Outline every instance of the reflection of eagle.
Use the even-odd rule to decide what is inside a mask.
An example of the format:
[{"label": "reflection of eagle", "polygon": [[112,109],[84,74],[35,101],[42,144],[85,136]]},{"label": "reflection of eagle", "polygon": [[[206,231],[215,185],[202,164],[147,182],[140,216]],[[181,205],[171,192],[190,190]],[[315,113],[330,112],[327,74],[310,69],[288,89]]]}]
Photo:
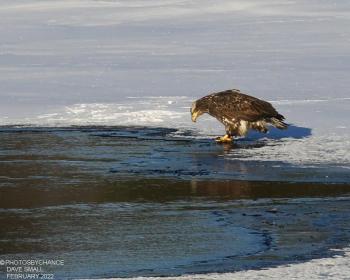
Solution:
[{"label": "reflection of eagle", "polygon": [[208,95],[193,102],[191,110],[192,120],[194,123],[200,115],[207,113],[215,118],[225,125],[226,135],[215,139],[219,142],[232,142],[232,136],[245,136],[250,129],[254,129],[264,133],[268,131],[267,125],[270,124],[280,129],[286,129],[287,125],[282,121],[285,119],[283,115],[279,114],[270,103],[242,93],[238,89],[233,89]]}]

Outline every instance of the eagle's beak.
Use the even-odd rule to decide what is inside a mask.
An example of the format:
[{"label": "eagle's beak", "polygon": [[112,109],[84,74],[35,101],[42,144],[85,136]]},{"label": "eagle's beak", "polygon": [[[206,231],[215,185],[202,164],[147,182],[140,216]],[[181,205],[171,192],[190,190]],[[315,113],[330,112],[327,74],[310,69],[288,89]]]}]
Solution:
[{"label": "eagle's beak", "polygon": [[191,116],[192,117],[192,121],[195,122],[196,122],[197,116],[198,118],[198,112],[193,112]]}]

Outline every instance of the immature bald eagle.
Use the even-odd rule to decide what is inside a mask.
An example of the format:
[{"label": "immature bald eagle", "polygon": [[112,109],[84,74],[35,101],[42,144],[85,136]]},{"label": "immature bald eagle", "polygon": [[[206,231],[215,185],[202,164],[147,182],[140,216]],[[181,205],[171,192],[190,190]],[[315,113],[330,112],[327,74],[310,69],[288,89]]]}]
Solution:
[{"label": "immature bald eagle", "polygon": [[264,133],[268,131],[267,125],[270,124],[279,129],[287,129],[287,124],[283,122],[284,116],[278,113],[270,103],[242,93],[238,89],[233,89],[207,95],[193,102],[191,110],[192,121],[195,122],[200,115],[207,113],[215,118],[225,125],[226,132],[225,136],[216,138],[216,142],[230,142],[233,140],[233,136],[244,136],[248,133],[249,129],[254,129]]}]

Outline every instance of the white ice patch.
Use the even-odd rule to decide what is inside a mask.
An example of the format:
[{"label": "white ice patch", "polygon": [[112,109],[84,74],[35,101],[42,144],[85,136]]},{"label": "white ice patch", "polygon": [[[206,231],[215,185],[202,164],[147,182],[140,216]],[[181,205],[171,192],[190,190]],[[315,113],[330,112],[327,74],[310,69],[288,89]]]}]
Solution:
[{"label": "white ice patch", "polygon": [[326,258],[316,259],[302,263],[292,264],[257,270],[249,270],[230,273],[214,273],[208,274],[186,275],[174,277],[146,277],[124,278],[109,278],[109,280],[178,280],[234,280],[249,279],[254,280],[277,279],[301,279],[318,280],[322,279],[333,280],[341,280],[349,279],[350,272],[350,268],[349,264],[350,260],[350,248],[345,248],[343,251],[345,256],[338,256]]},{"label": "white ice patch", "polygon": [[233,149],[226,157],[230,159],[237,159],[251,161],[251,160],[270,161],[280,161],[295,164],[308,165],[321,164],[338,165],[336,166],[350,165],[350,137],[342,135],[330,134],[332,135],[317,135],[304,138],[305,139],[296,139],[288,138],[271,141],[262,147],[251,149]]},{"label": "white ice patch", "polygon": [[131,98],[132,102],[126,100],[126,103],[106,103],[76,104],[62,108],[60,112],[40,115],[34,118],[27,118],[25,123],[29,123],[42,126],[59,126],[82,125],[104,125],[127,126],[151,126],[170,127],[174,125],[177,127],[181,127],[190,121],[190,114],[189,110],[185,112],[179,109],[179,104],[183,101],[184,97],[175,97],[171,98],[157,97]]}]

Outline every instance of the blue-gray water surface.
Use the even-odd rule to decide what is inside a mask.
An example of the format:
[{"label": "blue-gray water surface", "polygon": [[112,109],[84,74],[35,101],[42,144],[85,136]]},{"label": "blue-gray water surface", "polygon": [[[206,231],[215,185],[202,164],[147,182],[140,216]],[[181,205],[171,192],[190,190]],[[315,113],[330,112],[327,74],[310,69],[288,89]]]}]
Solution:
[{"label": "blue-gray water surface", "polygon": [[[112,277],[120,277],[144,275],[178,275],[186,273],[220,272],[272,266],[284,263],[290,263],[335,254],[331,249],[344,247],[348,244],[350,232],[349,211],[350,174],[346,169],[323,166],[308,168],[286,164],[282,162],[264,162],[242,161],[238,158],[230,158],[230,149],[252,149],[265,145],[265,141],[239,141],[232,145],[219,145],[209,139],[197,139],[189,137],[172,138],[173,129],[125,127],[91,127],[45,128],[3,127],[0,133],[0,259],[64,259],[64,267],[51,268],[57,279]],[[1,278],[6,274],[3,266],[0,270]]]}]

